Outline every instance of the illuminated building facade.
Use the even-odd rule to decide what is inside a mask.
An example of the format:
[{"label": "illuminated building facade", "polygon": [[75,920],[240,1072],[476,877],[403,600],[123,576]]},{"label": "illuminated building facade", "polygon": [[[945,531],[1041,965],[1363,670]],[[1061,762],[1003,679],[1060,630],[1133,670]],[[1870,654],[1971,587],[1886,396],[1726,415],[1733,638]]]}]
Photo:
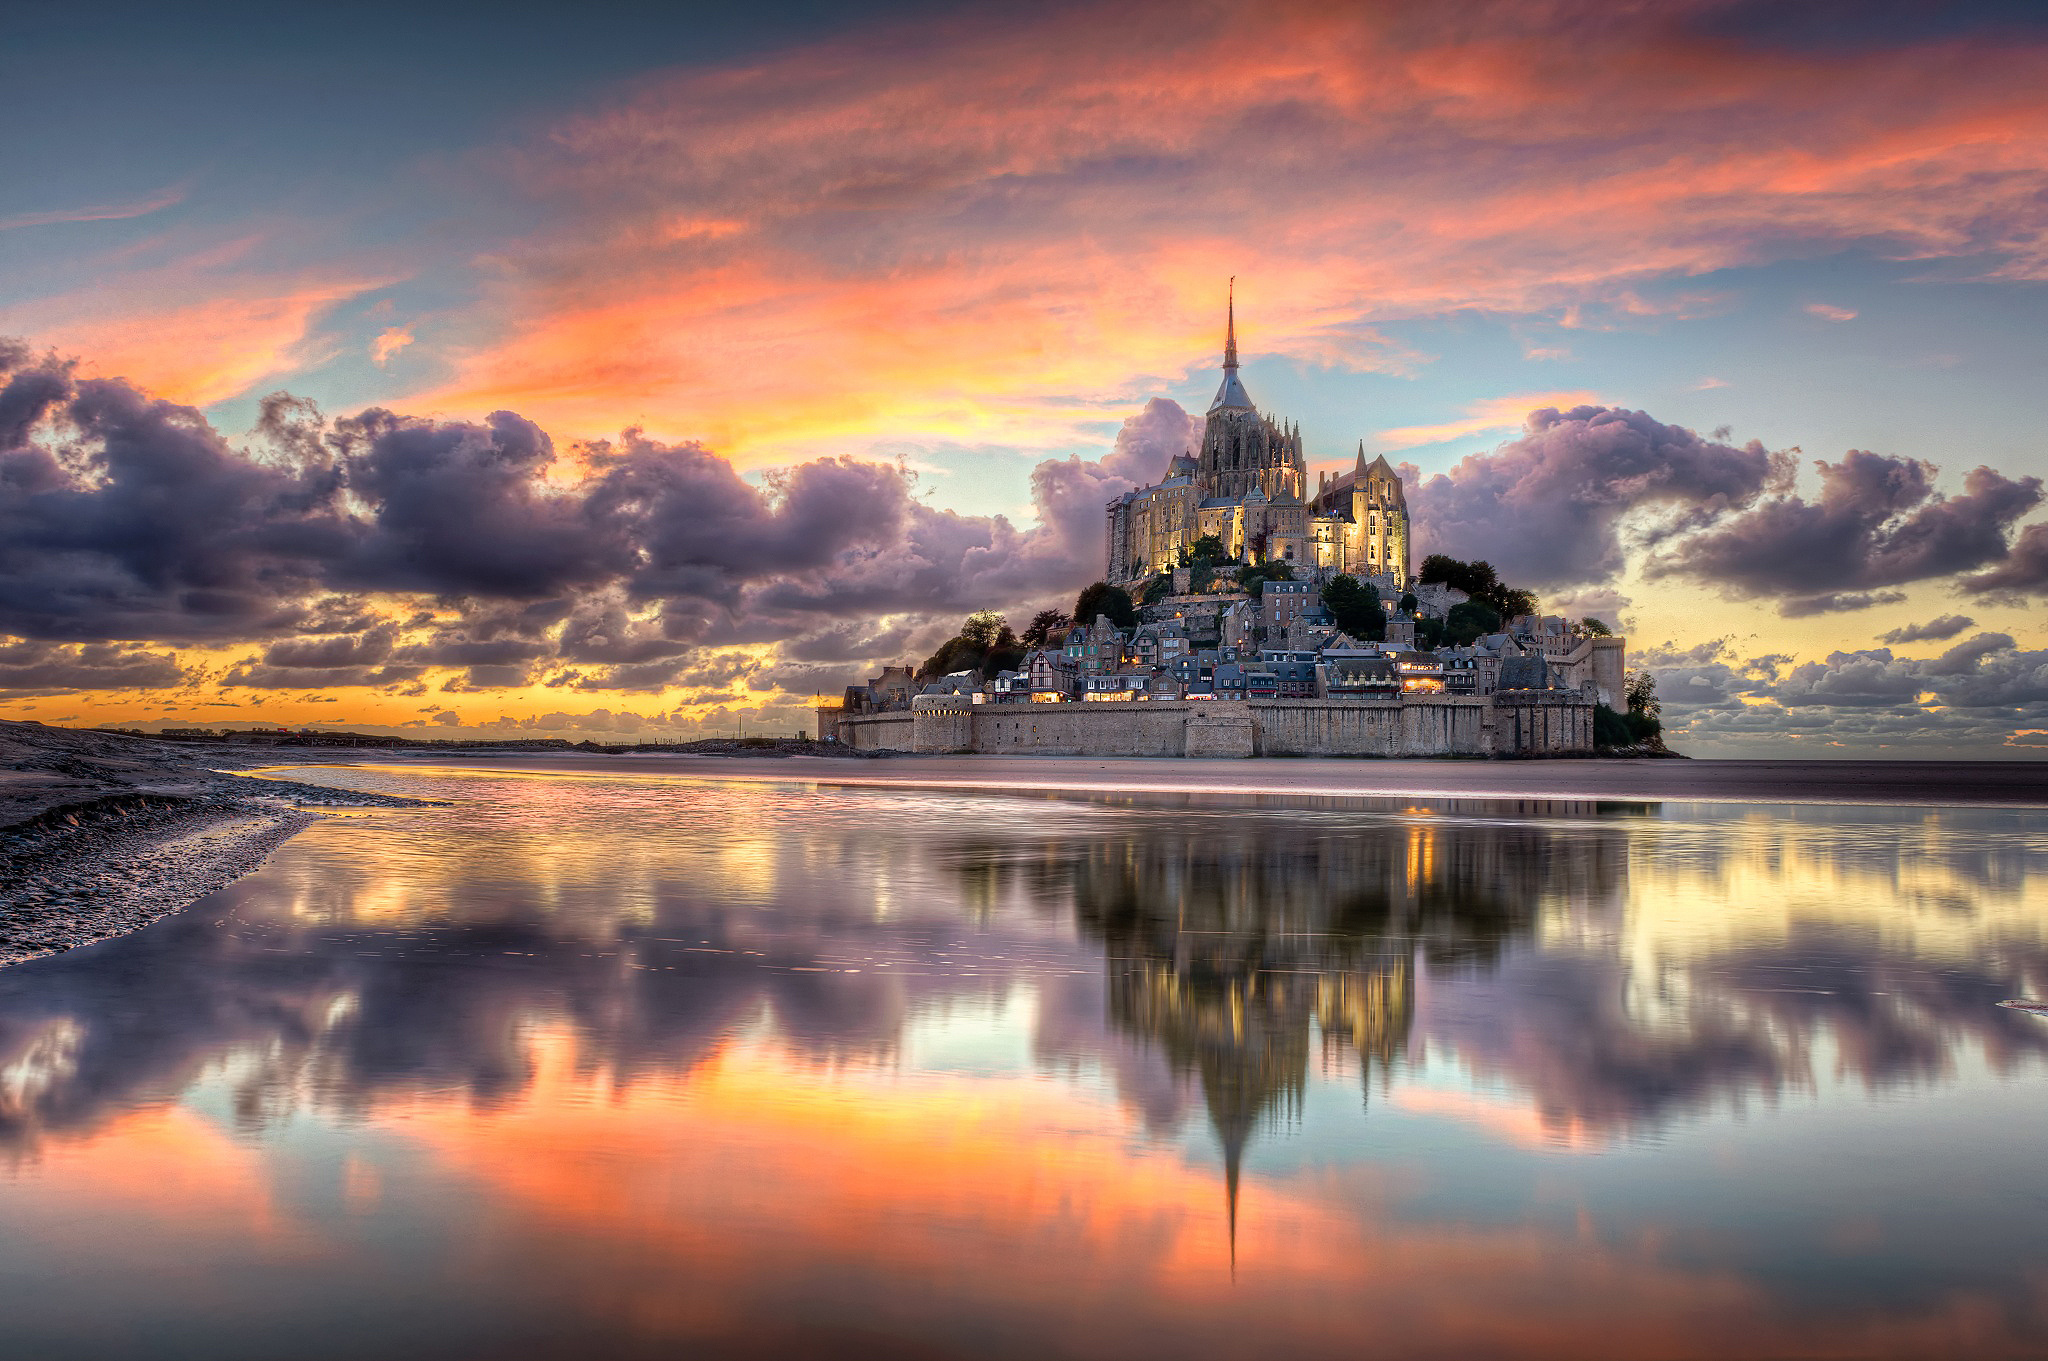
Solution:
[{"label": "illuminated building facade", "polygon": [[1128,493],[1109,504],[1106,580],[1128,585],[1175,569],[1183,552],[1207,535],[1217,539],[1231,558],[1252,562],[1285,562],[1323,576],[1344,572],[1375,583],[1384,594],[1396,594],[1408,584],[1410,529],[1401,477],[1381,457],[1367,464],[1361,442],[1354,470],[1335,479],[1324,477],[1311,497],[1300,429],[1257,410],[1241,381],[1235,340],[1233,299],[1228,312],[1222,381],[1207,413],[1200,452],[1185,451],[1171,460],[1160,483]]}]

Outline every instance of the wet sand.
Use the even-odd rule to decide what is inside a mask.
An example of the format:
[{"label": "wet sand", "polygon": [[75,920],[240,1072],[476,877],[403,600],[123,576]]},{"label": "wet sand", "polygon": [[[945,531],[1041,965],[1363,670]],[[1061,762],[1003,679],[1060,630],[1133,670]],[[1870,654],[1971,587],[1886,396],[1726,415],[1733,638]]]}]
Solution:
[{"label": "wet sand", "polygon": [[313,820],[312,808],[418,807],[417,800],[232,774],[210,768],[209,754],[157,741],[17,722],[0,722],[0,967],[126,934],[185,907],[255,869],[274,848]]}]

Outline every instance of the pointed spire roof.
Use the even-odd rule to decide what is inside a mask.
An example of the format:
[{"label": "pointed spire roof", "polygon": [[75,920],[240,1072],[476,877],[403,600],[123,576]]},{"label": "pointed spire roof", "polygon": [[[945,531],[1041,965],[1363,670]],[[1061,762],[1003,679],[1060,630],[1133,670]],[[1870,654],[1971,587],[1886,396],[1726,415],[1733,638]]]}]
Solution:
[{"label": "pointed spire roof", "polygon": [[1224,365],[1225,370],[1236,370],[1239,366],[1237,356],[1234,329],[1234,275],[1228,282],[1226,345]]},{"label": "pointed spire roof", "polygon": [[1238,376],[1238,363],[1234,327],[1234,276],[1232,276],[1228,295],[1226,339],[1223,380],[1209,409],[1210,414],[1227,409],[1252,411],[1253,405]]},{"label": "pointed spire roof", "polygon": [[1367,471],[1367,466],[1364,456],[1362,438],[1358,443],[1357,456],[1354,468],[1354,477],[1362,481]]}]

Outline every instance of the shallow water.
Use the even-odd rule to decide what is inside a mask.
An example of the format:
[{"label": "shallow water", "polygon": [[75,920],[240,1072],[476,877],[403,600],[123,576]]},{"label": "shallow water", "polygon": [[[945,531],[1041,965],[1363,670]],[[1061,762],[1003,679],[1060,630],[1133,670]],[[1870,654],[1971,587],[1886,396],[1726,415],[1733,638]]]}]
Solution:
[{"label": "shallow water", "polygon": [[1532,799],[1504,801],[926,786],[912,766],[878,784],[808,784],[818,773],[609,762],[542,772],[414,766],[312,771],[316,781],[452,800],[449,807],[328,818],[281,849],[262,872],[135,936],[0,973],[0,1351],[33,1357],[792,1355],[1601,1357],[2040,1356],[2048,1329],[2048,1020],[1996,1003],[2048,993],[2048,824],[2029,809]]}]

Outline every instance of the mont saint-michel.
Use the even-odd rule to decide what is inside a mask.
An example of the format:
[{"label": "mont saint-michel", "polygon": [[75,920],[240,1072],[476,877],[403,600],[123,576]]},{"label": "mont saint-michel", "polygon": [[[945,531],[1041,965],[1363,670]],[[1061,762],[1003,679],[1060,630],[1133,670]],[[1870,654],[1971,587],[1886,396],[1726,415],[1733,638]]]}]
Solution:
[{"label": "mont saint-michel", "polygon": [[1166,757],[1341,756],[1570,756],[1605,750],[1659,751],[1654,681],[1626,672],[1624,643],[1601,620],[1543,615],[1531,593],[1505,585],[1488,562],[1433,555],[1411,566],[1412,525],[1401,475],[1381,455],[1368,462],[1361,440],[1351,471],[1310,484],[1301,426],[1257,408],[1241,377],[1233,296],[1227,303],[1222,378],[1204,419],[1199,448],[1173,454],[1156,481],[1109,502],[1103,579],[1080,594],[1071,612],[1044,611],[1020,634],[995,614],[978,614],[926,664],[889,667],[818,711],[818,737],[862,750]]}]

